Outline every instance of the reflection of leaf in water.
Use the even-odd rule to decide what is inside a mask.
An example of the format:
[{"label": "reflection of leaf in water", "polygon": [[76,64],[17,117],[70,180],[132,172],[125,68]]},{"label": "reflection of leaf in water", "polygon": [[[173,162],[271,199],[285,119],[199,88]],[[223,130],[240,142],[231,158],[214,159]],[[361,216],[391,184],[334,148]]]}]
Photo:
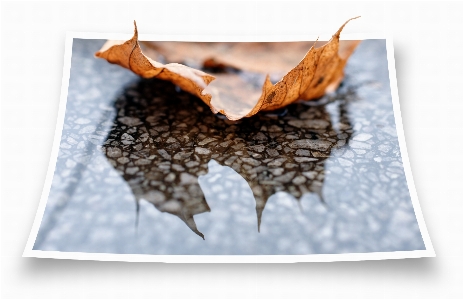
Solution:
[{"label": "reflection of leaf in water", "polygon": [[[204,237],[197,228],[193,216],[210,210],[198,182],[198,176],[207,174],[208,162],[213,159],[222,165],[230,167],[238,173],[248,182],[256,201],[256,210],[259,229],[264,208],[269,197],[279,191],[286,191],[298,199],[304,194],[310,192],[318,194],[322,200],[321,193],[324,177],[324,162],[339,139],[348,139],[352,131],[349,123],[341,108],[340,131],[334,130],[330,117],[324,106],[307,106],[303,104],[288,105],[286,114],[279,116],[261,113],[253,117],[234,122],[206,113],[207,106],[186,93],[176,91],[173,84],[154,79],[144,80],[127,89],[115,102],[117,113],[113,128],[109,134],[102,148],[109,161],[128,183],[138,202],[142,198],[152,203],[158,210],[178,216],[197,234]],[[342,107],[346,100],[339,99]]]},{"label": "reflection of leaf in water", "polygon": [[[120,65],[145,78],[156,78],[172,82],[184,90],[195,95],[208,105],[214,113],[221,113],[231,120],[238,120],[244,117],[250,117],[261,111],[277,110],[298,100],[311,100],[319,98],[326,93],[336,89],[344,76],[343,70],[347,60],[360,41],[345,41],[344,45],[340,45],[340,34],[345,25],[352,19],[348,19],[339,29],[326,44],[318,48],[310,47],[300,62],[289,70],[284,69],[278,71],[288,72],[274,86],[268,74],[272,69],[258,74],[259,79],[255,82],[248,77],[238,74],[218,75],[214,77],[199,70],[177,63],[162,64],[150,58],[143,53],[138,42],[138,33],[135,25],[134,36],[126,42],[116,41],[109,41],[94,55]],[[225,63],[215,61],[220,58],[212,57],[205,60],[207,66],[208,62],[214,66],[228,65],[246,71],[252,67],[247,68],[242,62],[242,58],[230,63],[224,56]],[[263,60],[265,65],[280,60],[282,55],[277,52],[272,59]],[[271,52],[267,49],[264,49],[267,55]],[[212,48],[220,48],[220,44]],[[193,48],[198,46],[191,43]],[[233,57],[228,59],[233,61]]]}]

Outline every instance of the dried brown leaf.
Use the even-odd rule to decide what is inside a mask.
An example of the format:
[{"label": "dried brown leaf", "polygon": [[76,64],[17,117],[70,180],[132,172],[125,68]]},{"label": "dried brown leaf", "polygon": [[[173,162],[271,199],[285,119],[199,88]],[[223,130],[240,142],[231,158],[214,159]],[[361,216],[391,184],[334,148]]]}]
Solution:
[{"label": "dried brown leaf", "polygon": [[255,53],[268,53],[273,51],[255,50],[261,48],[268,50],[268,47],[281,49],[284,43],[191,43],[163,42],[161,47],[153,43],[145,43],[147,56],[143,54],[138,41],[138,35],[136,26],[133,38],[125,42],[115,42],[109,41],[95,55],[122,66],[145,78],[154,77],[172,82],[184,90],[197,96],[205,102],[214,113],[221,113],[231,120],[236,120],[254,115],[260,111],[267,111],[279,109],[298,100],[309,100],[316,99],[337,88],[344,75],[343,70],[348,58],[353,52],[360,41],[339,41],[340,33],[344,27],[352,18],[345,22],[326,44],[318,48],[313,44],[302,60],[279,81],[275,85],[271,83],[269,75],[259,83],[260,88],[256,88],[256,82],[252,82],[245,77],[235,74],[219,74],[213,76],[191,67],[176,63],[162,64],[148,57],[155,57],[160,54],[167,57],[172,61],[185,61],[193,57],[203,65],[226,66],[248,71],[261,72],[267,67],[266,73],[276,72],[289,69],[288,65],[294,64],[295,51],[300,51],[301,42],[290,51],[281,51],[277,63],[268,64],[269,58],[261,57],[262,63],[256,63]]}]

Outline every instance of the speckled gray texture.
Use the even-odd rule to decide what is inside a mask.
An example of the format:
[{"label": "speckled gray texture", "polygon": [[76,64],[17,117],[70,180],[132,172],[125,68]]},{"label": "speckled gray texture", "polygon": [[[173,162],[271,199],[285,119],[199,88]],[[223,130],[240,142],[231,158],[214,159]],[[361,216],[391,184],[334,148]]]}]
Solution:
[{"label": "speckled gray texture", "polygon": [[412,206],[402,163],[392,107],[384,40],[367,40],[362,42],[347,64],[345,81],[337,92],[314,102],[293,104],[282,110],[232,122],[213,114],[205,104],[167,82],[140,79],[126,70],[93,57],[104,41],[74,39],[72,64],[65,120],[58,159],[47,206],[34,249],[81,252],[164,254],[302,254],[397,251],[425,249]]}]

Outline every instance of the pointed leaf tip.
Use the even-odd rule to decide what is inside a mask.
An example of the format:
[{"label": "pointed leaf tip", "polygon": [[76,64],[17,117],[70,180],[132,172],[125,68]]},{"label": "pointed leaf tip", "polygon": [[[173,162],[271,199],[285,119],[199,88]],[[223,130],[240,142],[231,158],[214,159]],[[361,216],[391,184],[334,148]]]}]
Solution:
[{"label": "pointed leaf tip", "polygon": [[132,37],[138,40],[138,31],[136,22],[134,19],[134,37]]}]

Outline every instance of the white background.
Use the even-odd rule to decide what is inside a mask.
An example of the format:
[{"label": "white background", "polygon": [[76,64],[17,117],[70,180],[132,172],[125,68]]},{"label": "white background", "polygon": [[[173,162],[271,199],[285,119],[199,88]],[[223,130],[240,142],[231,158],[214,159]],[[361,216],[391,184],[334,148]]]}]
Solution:
[{"label": "white background", "polygon": [[[5,298],[131,298],[148,295],[154,298],[210,298],[265,297],[306,298],[311,295],[324,298],[463,298],[463,287],[458,284],[463,276],[463,197],[461,192],[463,161],[463,113],[462,4],[457,2],[342,3],[262,3],[128,3],[44,3],[1,2],[1,11],[1,295]],[[342,33],[375,32],[391,32],[393,36],[400,103],[409,157],[420,204],[437,258],[356,262],[291,264],[174,264],[103,262],[21,258],[34,219],[44,183],[51,151],[59,104],[66,31],[106,32],[132,34],[132,21],[136,19],[139,31],[148,34],[195,34],[249,35],[333,34],[346,19],[359,15],[363,17],[350,23]]]}]

